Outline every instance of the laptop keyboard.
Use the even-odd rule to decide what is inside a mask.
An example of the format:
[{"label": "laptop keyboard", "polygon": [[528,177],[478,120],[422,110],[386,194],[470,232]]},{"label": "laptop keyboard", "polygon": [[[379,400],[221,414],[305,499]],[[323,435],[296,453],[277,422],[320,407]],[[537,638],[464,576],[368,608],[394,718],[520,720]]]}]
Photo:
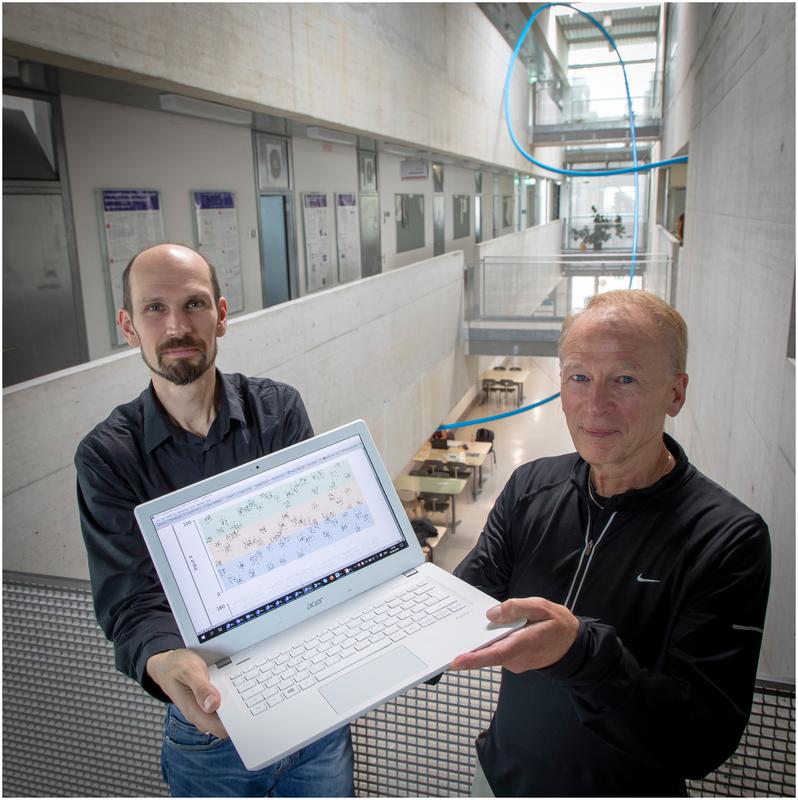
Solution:
[{"label": "laptop keyboard", "polygon": [[427,581],[420,581],[404,587],[401,592],[388,596],[366,612],[350,618],[279,653],[232,674],[229,678],[253,716],[257,715],[347,669],[352,665],[465,608],[467,604]]}]

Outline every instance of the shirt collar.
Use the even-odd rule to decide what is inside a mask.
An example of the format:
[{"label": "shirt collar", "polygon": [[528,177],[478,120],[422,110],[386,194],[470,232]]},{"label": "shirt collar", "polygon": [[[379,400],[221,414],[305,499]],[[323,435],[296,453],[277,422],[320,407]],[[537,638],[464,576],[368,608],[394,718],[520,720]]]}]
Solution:
[{"label": "shirt collar", "polygon": [[[151,381],[147,388],[140,397],[143,410],[144,446],[149,454],[168,438],[173,435],[172,426],[166,413],[156,395]],[[232,381],[217,369],[217,385],[221,385],[221,406],[214,424],[209,433],[209,437],[214,430],[218,431],[221,439],[229,430],[231,420],[237,420],[245,425],[246,419],[240,397]]]}]

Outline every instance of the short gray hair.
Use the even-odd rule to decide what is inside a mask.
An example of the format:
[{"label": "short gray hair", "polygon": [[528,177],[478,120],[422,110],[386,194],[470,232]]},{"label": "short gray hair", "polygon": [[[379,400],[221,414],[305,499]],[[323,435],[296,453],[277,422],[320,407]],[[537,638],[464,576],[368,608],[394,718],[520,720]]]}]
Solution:
[{"label": "short gray hair", "polygon": [[558,343],[558,356],[562,358],[562,352],[567,335],[575,320],[589,311],[614,308],[638,310],[647,315],[659,330],[669,341],[671,353],[671,364],[676,375],[686,372],[687,347],[687,326],[681,314],[669,304],[655,295],[644,290],[628,289],[611,291],[594,295],[587,300],[584,310],[570,313],[563,322]]}]

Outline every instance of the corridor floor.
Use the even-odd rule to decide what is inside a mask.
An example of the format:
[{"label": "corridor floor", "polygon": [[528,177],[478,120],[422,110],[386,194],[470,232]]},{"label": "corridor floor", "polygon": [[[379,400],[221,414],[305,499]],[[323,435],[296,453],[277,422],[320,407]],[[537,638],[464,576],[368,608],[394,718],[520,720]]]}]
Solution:
[{"label": "corridor floor", "polygon": [[[535,409],[482,425],[459,429],[455,434],[457,439],[472,440],[478,427],[487,427],[494,431],[497,462],[494,468],[491,457],[485,463],[483,470],[484,483],[480,494],[473,500],[469,486],[457,499],[457,515],[460,522],[453,535],[450,529],[435,550],[434,559],[437,566],[452,571],[476,543],[485,521],[496,499],[513,471],[522,464],[540,457],[572,452],[573,448],[558,399]],[[559,391],[559,361],[555,358],[517,358],[513,363],[530,372],[524,387],[524,406]],[[509,404],[504,407],[493,398],[485,404],[472,407],[465,419],[477,419],[510,410]],[[438,524],[445,524],[442,515],[432,515],[430,520]]]}]

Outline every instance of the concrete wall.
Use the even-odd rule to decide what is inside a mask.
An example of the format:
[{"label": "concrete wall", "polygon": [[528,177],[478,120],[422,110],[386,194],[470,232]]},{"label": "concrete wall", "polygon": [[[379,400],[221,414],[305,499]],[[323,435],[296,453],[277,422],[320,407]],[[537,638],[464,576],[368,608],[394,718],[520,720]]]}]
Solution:
[{"label": "concrete wall", "polygon": [[[502,131],[502,97],[504,74],[511,49],[475,4],[376,4],[192,3],[188,4],[106,3],[22,3],[3,7],[4,54],[37,58],[45,62],[140,83],[310,122],[324,122],[379,138],[411,143],[493,164],[524,170],[525,163]],[[513,87],[513,115],[518,131],[526,125],[528,100],[523,72],[517,69]]]},{"label": "concrete wall", "polygon": [[[301,391],[317,433],[358,417],[365,418],[392,475],[396,475],[478,379],[479,362],[463,354],[462,327],[463,255],[457,252],[232,320],[226,337],[220,341],[219,365],[224,371],[271,377],[291,383]],[[136,396],[147,385],[148,373],[136,351],[128,351],[12,387],[3,393],[3,565],[6,570],[80,578],[88,577],[76,508],[73,457],[78,441],[115,406]]]},{"label": "concrete wall", "polygon": [[675,57],[668,59],[664,134],[661,155],[667,158],[689,147],[685,233],[676,303],[691,330],[688,368],[691,377],[686,406],[672,428],[696,465],[761,514],[770,526],[773,549],[773,578],[761,667],[766,674],[795,677],[795,362],[786,356],[795,267],[795,8],[792,4],[673,4],[669,40],[679,42]]}]

